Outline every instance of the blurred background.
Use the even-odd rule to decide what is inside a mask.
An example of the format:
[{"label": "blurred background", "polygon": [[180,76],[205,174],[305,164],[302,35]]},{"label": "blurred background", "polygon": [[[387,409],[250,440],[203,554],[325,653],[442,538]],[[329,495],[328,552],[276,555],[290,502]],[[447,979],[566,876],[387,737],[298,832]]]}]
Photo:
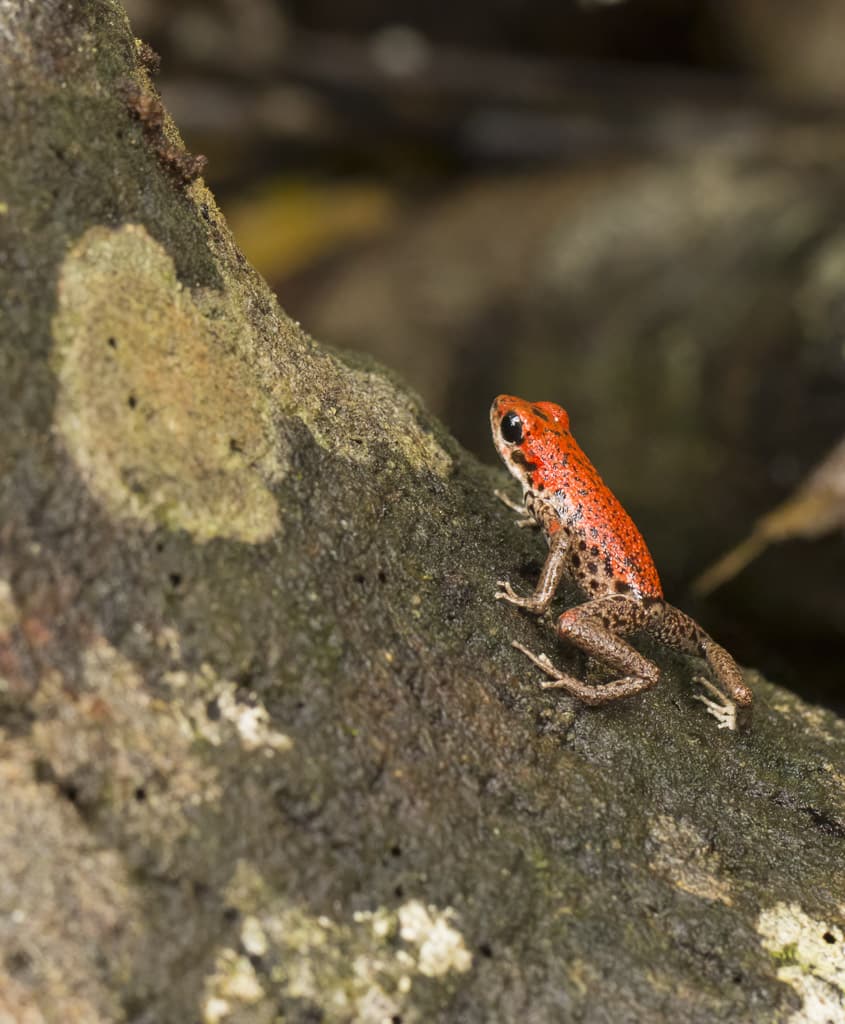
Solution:
[{"label": "blurred background", "polygon": [[808,697],[844,711],[845,567],[845,164],[845,5],[839,0],[582,0],[464,0],[459,5],[389,0],[126,0],[133,29],[163,57],[157,83],[191,150],[209,156],[206,174],[245,254],[277,290],[284,309],[322,342],[369,352],[402,375],[468,448],[492,463],[486,411],[493,396],[504,391],[566,405],[578,439],[641,527],[655,556],[669,599],[695,614],[739,659]]}]

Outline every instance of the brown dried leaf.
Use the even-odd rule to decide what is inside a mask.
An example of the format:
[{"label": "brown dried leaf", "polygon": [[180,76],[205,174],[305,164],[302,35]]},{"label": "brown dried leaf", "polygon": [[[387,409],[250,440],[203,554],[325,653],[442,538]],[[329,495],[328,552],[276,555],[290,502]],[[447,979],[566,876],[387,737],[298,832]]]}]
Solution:
[{"label": "brown dried leaf", "polygon": [[845,526],[845,439],[843,439],[817,466],[790,497],[758,520],[749,536],[701,574],[693,584],[693,589],[700,594],[709,593],[733,578],[770,545],[794,538],[813,539]]}]

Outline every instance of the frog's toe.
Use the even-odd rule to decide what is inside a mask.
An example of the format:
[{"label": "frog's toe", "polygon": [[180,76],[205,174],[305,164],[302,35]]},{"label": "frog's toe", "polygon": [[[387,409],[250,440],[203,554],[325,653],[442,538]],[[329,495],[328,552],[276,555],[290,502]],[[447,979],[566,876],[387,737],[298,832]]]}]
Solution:
[{"label": "frog's toe", "polygon": [[717,700],[711,700],[703,694],[694,694],[693,698],[704,704],[707,710],[717,721],[717,728],[732,731],[737,731],[737,705],[724,694],[705,677],[699,675],[694,681],[707,689]]},{"label": "frog's toe", "polygon": [[[517,641],[512,641],[511,646],[520,651],[547,674],[554,681],[567,678],[566,675],[556,668],[551,661],[544,653],[536,654]],[[554,682],[548,683],[544,681],[540,685],[544,688],[554,687]]]}]

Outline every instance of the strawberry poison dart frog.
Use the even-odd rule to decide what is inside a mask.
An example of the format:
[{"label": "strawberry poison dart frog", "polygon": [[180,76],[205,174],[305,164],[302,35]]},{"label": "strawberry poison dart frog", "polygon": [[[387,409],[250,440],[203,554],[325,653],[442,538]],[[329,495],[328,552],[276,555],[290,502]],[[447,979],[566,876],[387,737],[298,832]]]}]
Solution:
[{"label": "strawberry poison dart frog", "polygon": [[736,729],[736,707],[749,708],[753,697],[732,657],[686,614],[665,601],[657,571],[641,534],[573,437],[565,409],[550,402],[533,403],[505,394],[495,399],[490,412],[493,441],[506,466],[523,488],[523,506],[497,493],[508,506],[522,514],[517,526],[539,525],[548,543],[548,553],[533,595],[520,597],[506,580],[499,581],[496,597],[538,615],[546,611],[565,572],[570,575],[586,595],[586,601],[564,612],[557,620],[555,632],[578,648],[610,667],[619,677],[594,687],[555,668],[545,655],[536,655],[515,641],[513,645],[524,653],[550,678],[542,686],[563,689],[588,704],[595,705],[638,694],[657,684],[660,668],[623,639],[644,630],[675,650],[704,658],[717,685],[703,677],[697,677],[716,700],[697,695],[723,728]]}]

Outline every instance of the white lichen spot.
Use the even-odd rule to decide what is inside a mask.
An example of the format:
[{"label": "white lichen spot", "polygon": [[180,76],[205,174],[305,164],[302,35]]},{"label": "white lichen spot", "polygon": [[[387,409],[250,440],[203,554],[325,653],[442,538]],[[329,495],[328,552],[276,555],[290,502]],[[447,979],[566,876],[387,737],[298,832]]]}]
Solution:
[{"label": "white lichen spot", "polygon": [[218,698],[218,704],[222,717],[235,726],[245,749],[251,751],[263,747],[279,751],[291,751],[293,743],[289,736],[271,728],[269,714],[264,706],[259,702],[249,703],[237,702],[233,690],[224,690]]},{"label": "white lichen spot", "polygon": [[167,653],[172,660],[181,662],[182,654],[181,636],[178,630],[170,626],[163,626],[156,635],[156,643],[159,648]]},{"label": "white lichen spot", "polygon": [[357,923],[369,923],[374,936],[380,939],[384,939],[396,930],[396,916],[386,908],[382,907],[374,911],[358,911],[353,914],[353,920]]},{"label": "white lichen spot", "polygon": [[764,946],[779,963],[777,975],[780,980],[790,985],[802,999],[802,1007],[789,1017],[789,1024],[830,1024],[835,1021],[845,1021],[845,932],[842,925],[812,918],[797,904],[778,903],[760,914],[756,925]]},{"label": "white lichen spot", "polygon": [[371,984],[358,998],[356,1002],[356,1020],[363,1022],[372,1022],[372,1024],[388,1024],[399,1015],[399,1004],[391,997],[377,984]]},{"label": "white lichen spot", "polygon": [[203,1020],[204,1024],[220,1024],[231,1013],[231,1006],[227,1001],[216,996],[209,996],[205,1001],[203,1008]]},{"label": "white lichen spot", "polygon": [[650,825],[650,835],[655,851],[649,863],[651,869],[683,891],[704,899],[717,900],[729,906],[732,902],[730,884],[722,875],[719,855],[689,821],[675,819],[668,815],[660,815]]},{"label": "white lichen spot", "polygon": [[293,741],[290,736],[272,727],[270,716],[265,706],[252,694],[239,698],[237,684],[218,677],[211,665],[203,664],[198,672],[190,673],[183,670],[175,670],[165,674],[164,681],[175,690],[191,689],[201,695],[187,705],[188,713],[181,722],[185,737],[201,738],[215,746],[220,746],[232,736],[232,727],[244,749],[250,752],[260,750],[271,755],[276,752],[287,752],[293,749]]},{"label": "white lichen spot", "polygon": [[266,954],[268,947],[267,937],[258,918],[252,915],[248,915],[244,918],[241,930],[241,944],[248,955],[261,957]]},{"label": "white lichen spot", "polygon": [[[208,298],[180,285],[170,254],[138,224],[114,229],[91,227],[67,254],[60,269],[53,332],[55,341],[52,363],[58,382],[54,427],[94,498],[110,516],[150,530],[160,527],[187,531],[200,543],[222,536],[256,544],[271,537],[280,526],[276,501],[268,485],[280,476],[271,397],[243,352],[242,327],[218,308],[213,316],[200,307]],[[218,295],[218,307],[228,301]]]},{"label": "white lichen spot", "polygon": [[232,965],[232,969],[226,978],[221,990],[227,998],[249,1004],[257,1002],[263,996],[264,992],[259,982],[254,968],[248,957],[242,956],[237,956]]},{"label": "white lichen spot", "polygon": [[215,1019],[219,1021],[235,1011],[238,1006],[252,1006],[261,1002],[265,995],[264,989],[260,983],[250,959],[230,948],[224,948],[217,954],[213,974],[206,979],[203,1007],[205,1020],[212,1024]]},{"label": "white lichen spot", "polygon": [[411,900],[398,909],[400,935],[403,940],[418,947],[418,968],[421,973],[430,977],[438,976],[451,971],[466,972],[472,967],[472,957],[467,949],[462,934],[449,922],[456,916],[451,908],[441,911],[431,905],[427,906],[417,900]]}]

